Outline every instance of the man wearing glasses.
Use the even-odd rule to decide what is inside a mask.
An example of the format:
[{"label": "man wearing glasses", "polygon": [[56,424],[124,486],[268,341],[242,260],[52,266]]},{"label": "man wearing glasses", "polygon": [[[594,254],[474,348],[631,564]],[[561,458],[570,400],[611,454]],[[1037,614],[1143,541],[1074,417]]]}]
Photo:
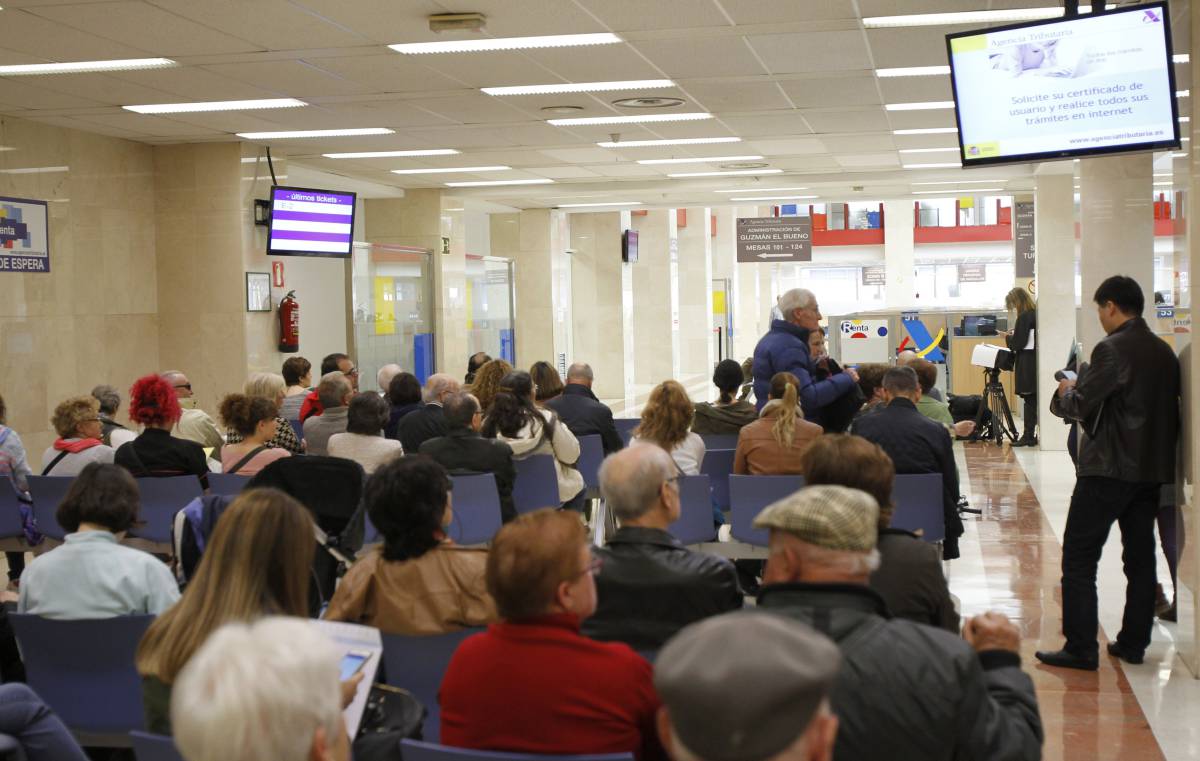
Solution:
[{"label": "man wearing glasses", "polygon": [[198,407],[190,381],[182,371],[170,370],[159,374],[173,386],[182,410],[182,415],[173,433],[176,437],[195,442],[206,448],[213,448],[213,457],[219,457],[218,451],[224,441],[220,430],[211,416]]},{"label": "man wearing glasses", "polygon": [[[332,353],[323,358],[320,368],[320,374],[322,378],[332,372],[341,372],[351,385],[353,395],[357,394],[359,389],[359,371],[354,362],[344,353]],[[313,389],[306,397],[301,407],[299,419],[303,421],[314,415],[323,415],[323,407],[316,389]]]}]

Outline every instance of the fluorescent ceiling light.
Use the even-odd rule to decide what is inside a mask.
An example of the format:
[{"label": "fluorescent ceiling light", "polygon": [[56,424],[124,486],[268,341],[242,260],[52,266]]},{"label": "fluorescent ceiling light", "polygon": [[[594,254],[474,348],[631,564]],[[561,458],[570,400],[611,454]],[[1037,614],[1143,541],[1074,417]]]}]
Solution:
[{"label": "fluorescent ceiling light", "polygon": [[885,68],[875,70],[876,75],[881,78],[903,77],[916,76],[925,76],[948,75],[950,72],[950,66],[922,66],[918,67],[907,67]]},{"label": "fluorescent ceiling light", "polygon": [[1190,96],[1190,90],[1180,90],[1176,92],[1176,98],[1186,98]]},{"label": "fluorescent ceiling light", "polygon": [[987,179],[985,180],[966,180],[944,181],[931,181],[911,182],[910,185],[917,186],[942,185],[973,184],[994,184],[1007,182],[1007,180],[1001,179]]},{"label": "fluorescent ceiling light", "polygon": [[601,45],[619,43],[623,41],[620,37],[610,33],[579,34],[519,37],[473,40],[396,44],[387,46],[398,52],[404,54],[426,54],[472,52]]},{"label": "fluorescent ceiling light", "polygon": [[678,173],[673,173],[666,175],[671,178],[679,178],[697,177],[720,176],[756,175],[769,174],[778,174],[784,171],[781,169],[750,169],[748,170],[720,171],[706,172]]},{"label": "fluorescent ceiling light", "polygon": [[664,159],[638,160],[637,164],[647,165],[670,164],[705,163],[709,163],[730,161],[759,160],[764,157],[760,155],[743,155],[741,156],[730,156]]},{"label": "fluorescent ceiling light", "polygon": [[125,71],[169,67],[178,65],[175,61],[167,58],[144,58],[142,59],[129,59],[57,63],[12,65],[0,66],[0,76],[13,76],[114,71]]},{"label": "fluorescent ceiling light", "polygon": [[957,133],[957,127],[940,127],[936,128],[925,128],[907,129],[893,130],[893,135],[913,135],[936,134],[950,134]]},{"label": "fluorescent ceiling light", "polygon": [[1183,54],[1177,54],[1173,55],[1172,59],[1173,63],[1190,63],[1190,55],[1186,53]]},{"label": "fluorescent ceiling light", "polygon": [[1167,173],[1154,173],[1153,176],[1156,177],[1174,177],[1173,173],[1169,172],[1165,172]]},{"label": "fluorescent ceiling light", "polygon": [[549,119],[548,123],[555,126],[577,126],[640,123],[668,122],[705,120],[714,118],[711,113],[680,113],[678,114],[665,114],[643,115],[600,117]]},{"label": "fluorescent ceiling light", "polygon": [[715,193],[762,193],[808,190],[808,187],[789,187],[759,188],[752,187],[748,188],[714,190]]},{"label": "fluorescent ceiling light", "polygon": [[11,174],[15,175],[20,174],[61,173],[69,172],[69,166],[50,166],[46,167],[30,167],[16,168],[0,169],[0,174]]},{"label": "fluorescent ceiling light", "polygon": [[706,138],[663,139],[659,140],[637,140],[613,142],[608,141],[596,143],[598,146],[606,148],[627,148],[650,147],[685,145],[732,143],[742,142],[740,137],[711,137]]},{"label": "fluorescent ceiling light", "polygon": [[[1003,192],[1005,188],[995,187],[988,188],[976,188],[964,189],[963,192],[975,193],[990,192]],[[954,195],[956,191],[950,190],[927,190],[923,191],[912,191],[912,194],[940,194],[950,196]]]},{"label": "fluorescent ceiling light", "polygon": [[482,181],[460,182],[450,182],[444,184],[449,187],[475,187],[494,186],[519,185],[553,184],[555,180],[543,178],[536,179],[507,180],[499,181]]},{"label": "fluorescent ceiling light", "polygon": [[494,166],[484,166],[462,167],[427,169],[413,169],[391,170],[393,173],[402,175],[417,174],[458,173],[469,173],[499,171],[510,170],[512,167],[505,165],[496,165]]},{"label": "fluorescent ceiling light", "polygon": [[624,201],[622,202],[583,203],[561,204],[557,204],[558,208],[573,208],[596,207],[627,206],[639,206],[643,204],[639,201]]},{"label": "fluorescent ceiling light", "polygon": [[910,164],[903,165],[903,169],[918,169],[941,168],[957,168],[961,167],[961,162],[945,162],[943,163],[932,163]]},{"label": "fluorescent ceiling light", "polygon": [[300,130],[292,131],[279,131],[236,133],[238,137],[245,139],[284,139],[353,136],[361,136],[394,134],[393,130],[386,128],[354,128],[352,129]]},{"label": "fluorescent ceiling light", "polygon": [[[862,18],[865,29],[878,28],[977,24],[1030,21],[1062,17],[1064,11],[1062,7],[1033,7],[1012,9],[898,15]],[[1090,14],[1090,8],[1080,4],[1079,14]],[[1108,4],[1105,9],[1112,9],[1116,5]]]},{"label": "fluorescent ceiling light", "polygon": [[949,109],[954,107],[954,101],[938,101],[936,102],[918,102],[896,103],[885,104],[885,110],[890,111],[904,111],[927,110]]},{"label": "fluorescent ceiling light", "polygon": [[947,147],[943,148],[926,148],[904,149],[900,149],[898,152],[902,154],[911,153],[930,153],[953,152],[958,153],[960,149],[957,147]]},{"label": "fluorescent ceiling light", "polygon": [[800,200],[815,199],[819,197],[815,195],[800,195],[796,196],[767,196],[745,197],[735,197],[728,199],[731,201],[762,201],[785,200]]},{"label": "fluorescent ceiling light", "polygon": [[1186,116],[1182,116],[1177,119],[1181,123],[1185,123],[1190,122],[1190,117]]},{"label": "fluorescent ceiling light", "polygon": [[1185,152],[1173,152],[1168,154],[1169,157],[1173,159],[1180,158],[1185,158],[1188,154]]},{"label": "fluorescent ceiling light", "polygon": [[424,150],[373,151],[361,152],[332,153],[322,154],[324,158],[337,159],[383,158],[400,157],[436,156],[445,155],[457,155],[460,151],[453,149],[430,149]]},{"label": "fluorescent ceiling light", "polygon": [[1154,182],[1153,185],[1156,186],[1172,186],[1175,184],[1174,183],[1170,181],[1167,181],[1163,182]]},{"label": "fluorescent ceiling light", "polygon": [[674,87],[675,83],[669,79],[654,79],[650,80],[636,80],[539,85],[492,87],[480,88],[483,92],[494,96],[555,94],[665,88]]},{"label": "fluorescent ceiling light", "polygon": [[138,113],[146,114],[187,113],[288,108],[301,107],[310,105],[303,101],[291,98],[223,101],[183,103],[122,106],[123,109]]}]

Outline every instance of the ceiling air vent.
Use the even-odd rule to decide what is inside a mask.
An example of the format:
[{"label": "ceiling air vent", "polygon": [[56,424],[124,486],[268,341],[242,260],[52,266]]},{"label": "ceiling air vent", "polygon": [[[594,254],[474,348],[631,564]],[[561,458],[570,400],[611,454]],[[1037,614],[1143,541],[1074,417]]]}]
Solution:
[{"label": "ceiling air vent", "polygon": [[612,101],[613,105],[624,108],[650,109],[675,107],[684,104],[684,100],[678,98],[666,97],[635,97]]}]

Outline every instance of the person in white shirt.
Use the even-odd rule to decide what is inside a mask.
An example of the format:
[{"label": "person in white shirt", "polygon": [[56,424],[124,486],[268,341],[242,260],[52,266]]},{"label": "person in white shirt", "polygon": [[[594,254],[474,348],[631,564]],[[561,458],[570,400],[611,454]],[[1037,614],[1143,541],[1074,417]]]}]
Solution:
[{"label": "person in white shirt", "polygon": [[102,443],[103,429],[99,401],[91,396],[71,397],[57,405],[50,421],[60,436],[42,455],[42,475],[55,476],[74,476],[81,472],[86,465],[93,462],[112,463],[114,459],[115,449]]},{"label": "person in white shirt", "polygon": [[328,456],[350,459],[360,463],[368,475],[372,473],[381,465],[393,459],[404,456],[401,442],[383,437],[383,430],[390,417],[390,404],[375,392],[364,392],[355,395],[349,403],[345,432],[332,435],[329,439],[327,449]]},{"label": "person in white shirt", "polygon": [[138,520],[139,492],[133,477],[121,466],[91,462],[79,473],[57,511],[57,521],[68,532],[64,544],[35,558],[25,569],[21,577],[18,612],[65,620],[104,618],[136,614],[157,615],[175,603],[180,595],[174,576],[166,565],[149,553],[119,544],[125,533]]},{"label": "person in white shirt", "polygon": [[653,389],[643,410],[640,425],[634,429],[631,444],[635,442],[656,444],[668,452],[682,475],[698,475],[706,450],[702,437],[690,430],[694,416],[694,406],[683,386],[674,380],[667,380]]},{"label": "person in white shirt", "polygon": [[224,442],[224,438],[214,419],[206,412],[198,407],[198,403],[194,395],[192,385],[186,375],[180,371],[170,370],[160,375],[171,384],[178,398],[182,413],[173,433],[177,437],[195,442],[206,448],[219,449]]}]

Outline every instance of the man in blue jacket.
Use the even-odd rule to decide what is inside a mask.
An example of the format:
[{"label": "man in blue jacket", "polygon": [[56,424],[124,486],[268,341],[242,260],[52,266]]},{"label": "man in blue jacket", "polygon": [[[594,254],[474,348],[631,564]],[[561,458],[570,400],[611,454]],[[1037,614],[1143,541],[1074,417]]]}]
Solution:
[{"label": "man in blue jacket", "polygon": [[805,289],[796,288],[784,293],[777,302],[783,319],[772,321],[770,331],[759,340],[754,352],[753,371],[756,406],[760,411],[767,401],[770,379],[778,372],[790,372],[800,380],[799,395],[805,419],[811,422],[821,423],[821,410],[847,393],[851,393],[858,379],[857,373],[849,368],[822,381],[814,380],[814,368],[807,341],[809,332],[818,329],[822,317],[814,294]]}]

